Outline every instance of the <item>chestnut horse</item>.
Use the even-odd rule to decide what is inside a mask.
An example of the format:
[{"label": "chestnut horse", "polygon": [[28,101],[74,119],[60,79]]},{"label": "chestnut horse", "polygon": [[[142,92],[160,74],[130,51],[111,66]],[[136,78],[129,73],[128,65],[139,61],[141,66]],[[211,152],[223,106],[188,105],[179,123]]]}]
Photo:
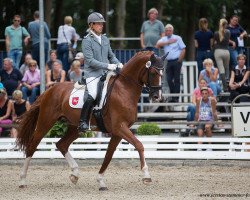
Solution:
[{"label": "chestnut horse", "polygon": [[[105,157],[99,172],[97,180],[99,184],[99,190],[106,190],[107,188],[104,182],[104,173],[108,166],[115,150],[120,141],[124,139],[135,147],[139,153],[141,168],[144,174],[143,181],[145,184],[151,182],[151,178],[148,169],[144,156],[144,148],[142,144],[129,129],[137,119],[137,104],[141,94],[142,89],[145,84],[148,89],[150,98],[154,101],[160,101],[161,97],[161,79],[163,67],[163,62],[166,56],[161,58],[154,55],[153,52],[145,51],[147,52],[139,52],[133,56],[118,74],[110,79],[109,86],[112,82],[112,89],[103,108],[103,119],[107,132],[112,134]],[[68,150],[70,144],[78,138],[79,134],[77,128],[80,116],[80,109],[74,109],[69,106],[69,97],[73,87],[73,83],[67,82],[56,84],[41,95],[32,106],[30,110],[23,115],[20,121],[18,128],[17,144],[19,148],[25,151],[26,157],[20,177],[20,183],[19,187],[27,187],[26,179],[29,163],[37,147],[42,139],[58,119],[65,118],[68,124],[68,130],[64,136],[55,144],[67,161],[72,170],[70,179],[74,184],[77,182],[79,173],[78,166]],[[93,119],[91,121],[92,126],[96,123]]]}]

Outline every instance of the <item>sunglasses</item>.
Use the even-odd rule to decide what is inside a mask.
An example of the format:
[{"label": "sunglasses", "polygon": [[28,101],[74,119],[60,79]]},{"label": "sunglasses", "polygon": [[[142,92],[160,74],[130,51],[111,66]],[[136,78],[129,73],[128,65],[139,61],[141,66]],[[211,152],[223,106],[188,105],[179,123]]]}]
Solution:
[{"label": "sunglasses", "polygon": [[16,22],[20,22],[20,20],[13,20]]}]

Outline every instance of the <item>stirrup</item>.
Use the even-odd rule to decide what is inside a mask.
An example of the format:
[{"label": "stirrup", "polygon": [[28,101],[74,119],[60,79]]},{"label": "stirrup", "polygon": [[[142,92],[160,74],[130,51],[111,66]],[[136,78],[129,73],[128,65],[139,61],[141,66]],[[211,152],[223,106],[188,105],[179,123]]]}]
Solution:
[{"label": "stirrup", "polygon": [[87,122],[85,121],[80,121],[78,128],[78,131],[81,132],[87,132],[85,131],[89,130],[89,126]]}]

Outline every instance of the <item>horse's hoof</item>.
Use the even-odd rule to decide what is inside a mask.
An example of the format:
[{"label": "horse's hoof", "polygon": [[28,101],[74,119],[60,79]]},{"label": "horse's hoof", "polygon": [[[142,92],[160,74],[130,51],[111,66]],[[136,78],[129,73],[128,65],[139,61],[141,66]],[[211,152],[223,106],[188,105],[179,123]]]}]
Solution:
[{"label": "horse's hoof", "polygon": [[101,187],[100,186],[99,191],[107,191],[109,189],[106,187]]},{"label": "horse's hoof", "polygon": [[76,184],[79,178],[76,176],[72,174],[69,176],[69,177],[72,183],[75,184]]},{"label": "horse's hoof", "polygon": [[19,185],[19,188],[24,189],[22,188],[27,188],[27,185]]},{"label": "horse's hoof", "polygon": [[143,180],[143,184],[148,185],[152,182],[152,179],[150,178],[143,178],[142,182]]}]

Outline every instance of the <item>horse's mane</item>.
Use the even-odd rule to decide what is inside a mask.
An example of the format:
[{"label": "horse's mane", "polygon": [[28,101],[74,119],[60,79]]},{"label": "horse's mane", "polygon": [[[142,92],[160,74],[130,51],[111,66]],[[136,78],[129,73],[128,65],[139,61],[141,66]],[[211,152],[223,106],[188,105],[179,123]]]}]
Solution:
[{"label": "horse's mane", "polygon": [[136,53],[126,64],[127,65],[133,63],[142,58],[146,58],[145,59],[151,56],[153,53],[152,51],[140,51]]}]

